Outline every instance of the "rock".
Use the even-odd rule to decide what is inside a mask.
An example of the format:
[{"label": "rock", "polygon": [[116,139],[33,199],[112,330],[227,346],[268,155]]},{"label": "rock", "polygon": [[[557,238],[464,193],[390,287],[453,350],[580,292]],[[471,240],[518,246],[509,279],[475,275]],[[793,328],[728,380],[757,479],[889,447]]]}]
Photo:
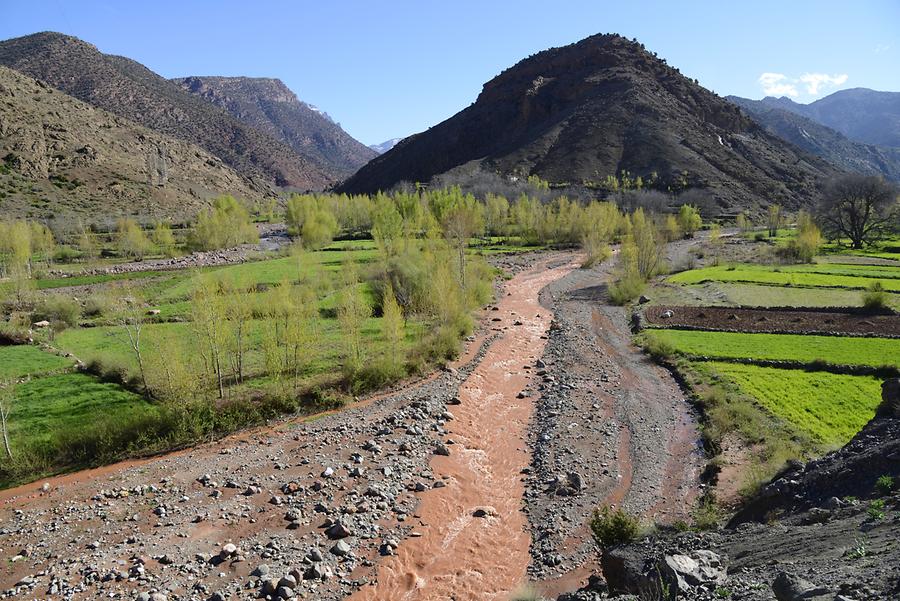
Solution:
[{"label": "rock", "polygon": [[669,319],[673,317],[674,317],[674,312],[671,310],[665,310],[660,316],[664,319]]},{"label": "rock", "polygon": [[32,324],[32,327],[38,329],[46,328],[50,326],[50,322],[46,320],[42,320]]},{"label": "rock", "polygon": [[350,553],[351,548],[349,544],[342,540],[339,540],[331,549],[331,553],[340,557],[345,556]]},{"label": "rock", "polygon": [[900,418],[900,378],[892,378],[885,380],[882,384],[882,402],[879,407],[877,413],[878,416],[895,418]]},{"label": "rock", "polygon": [[345,538],[351,535],[350,530],[346,527],[339,521],[329,527],[324,533],[332,540]]},{"label": "rock", "polygon": [[646,560],[639,551],[629,546],[624,545],[611,547],[604,549],[601,558],[601,568],[611,593],[633,594],[639,595],[657,584],[656,580],[647,576],[647,572],[653,569],[648,566]]},{"label": "rock", "polygon": [[489,506],[477,507],[473,512],[473,517],[480,518],[493,517],[497,515],[497,512],[495,508]]},{"label": "rock", "polygon": [[226,543],[221,549],[219,555],[223,560],[227,558],[236,554],[237,552],[237,547],[232,543]]},{"label": "rock", "polygon": [[638,302],[640,304],[644,304],[649,303],[651,299],[645,295],[640,295]]},{"label": "rock", "polygon": [[438,443],[435,447],[433,451],[435,455],[446,456],[450,456],[450,450],[446,445],[442,443]]},{"label": "rock", "polygon": [[277,596],[282,599],[292,599],[295,595],[294,590],[288,587],[279,587],[276,591]]},{"label": "rock", "polygon": [[831,598],[827,589],[815,585],[801,578],[785,572],[781,572],[777,576],[772,584],[772,590],[775,596],[778,601],[824,601],[826,597]]},{"label": "rock", "polygon": [[726,579],[726,571],[718,554],[707,550],[697,550],[688,555],[680,554],[666,555],[659,566],[659,572],[671,586],[675,588],[675,592],[684,594],[694,587],[711,583],[716,584],[723,584]]}]

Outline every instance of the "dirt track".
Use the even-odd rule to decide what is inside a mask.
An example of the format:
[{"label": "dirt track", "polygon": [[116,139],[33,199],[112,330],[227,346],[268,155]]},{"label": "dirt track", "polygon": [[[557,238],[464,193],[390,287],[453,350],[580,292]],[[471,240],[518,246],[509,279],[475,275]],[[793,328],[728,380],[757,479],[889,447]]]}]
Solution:
[{"label": "dirt track", "polygon": [[[553,254],[500,260],[518,274],[508,282],[495,310],[487,312],[480,334],[454,368],[405,389],[318,420],[252,432],[169,456],[55,479],[41,492],[40,483],[5,493],[0,511],[0,557],[17,558],[0,568],[0,586],[17,598],[134,598],[140,593],[163,592],[169,599],[252,598],[282,586],[322,599],[383,599],[502,599],[528,577],[554,581],[551,590],[578,583],[591,567],[592,545],[584,530],[585,518],[598,501],[615,502],[650,516],[683,516],[696,489],[695,430],[680,393],[666,373],[647,363],[631,345],[623,311],[601,305],[606,270],[572,270],[572,254]],[[544,476],[574,466],[581,471],[584,488],[567,497],[544,493]],[[560,526],[551,548],[565,558],[556,566],[535,562],[526,576],[530,558],[543,557],[545,526],[538,518]],[[547,342],[551,311],[562,312]],[[523,481],[532,452],[532,476]],[[529,520],[538,538],[532,546]],[[533,438],[546,430],[549,440]],[[537,362],[543,352],[546,369]]]}]

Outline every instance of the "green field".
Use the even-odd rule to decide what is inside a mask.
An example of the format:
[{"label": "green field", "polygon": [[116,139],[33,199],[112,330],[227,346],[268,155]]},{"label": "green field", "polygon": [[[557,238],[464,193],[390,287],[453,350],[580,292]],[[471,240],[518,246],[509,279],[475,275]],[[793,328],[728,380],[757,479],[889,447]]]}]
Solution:
[{"label": "green field", "polygon": [[691,356],[718,359],[740,359],[794,361],[808,363],[822,361],[837,365],[889,366],[900,367],[900,339],[822,336],[782,334],[743,333],[666,329],[647,330],[645,335],[668,344],[677,352]]},{"label": "green field", "polygon": [[[777,267],[743,264],[732,266],[714,266],[682,272],[669,277],[668,282],[684,285],[697,284],[709,281],[755,283],[776,286],[814,287],[857,289],[864,289],[873,282],[880,281],[886,290],[893,292],[900,292],[900,268],[896,269],[867,266],[785,266]],[[892,277],[872,277],[876,273],[894,273]],[[845,275],[853,271],[858,275]]]},{"label": "green field", "polygon": [[72,366],[73,362],[68,359],[43,351],[35,346],[25,345],[17,346],[0,346],[0,380],[15,379],[63,369]]},{"label": "green field", "polygon": [[9,415],[11,446],[38,444],[46,442],[59,433],[75,431],[95,422],[99,416],[111,419],[131,417],[142,414],[156,412],[156,407],[143,398],[114,384],[101,382],[89,375],[78,373],[67,373],[34,378],[16,387],[16,397]]},{"label": "green field", "polygon": [[848,441],[872,418],[881,399],[881,381],[873,377],[839,375],[822,372],[811,372],[718,362],[707,362],[694,365],[710,374],[726,378],[743,391],[754,398],[771,413],[789,423],[795,429],[810,436],[827,447],[843,445]]}]

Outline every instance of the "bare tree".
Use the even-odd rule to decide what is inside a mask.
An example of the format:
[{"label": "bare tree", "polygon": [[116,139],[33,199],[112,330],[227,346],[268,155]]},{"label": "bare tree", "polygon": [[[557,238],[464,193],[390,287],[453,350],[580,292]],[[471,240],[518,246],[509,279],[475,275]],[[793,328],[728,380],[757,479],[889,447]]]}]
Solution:
[{"label": "bare tree", "polygon": [[10,460],[13,456],[8,433],[8,420],[14,398],[14,382],[0,382],[0,429],[2,429],[2,435],[5,453]]},{"label": "bare tree", "polygon": [[830,238],[849,238],[852,249],[859,249],[880,239],[892,229],[897,227],[900,216],[898,212],[898,190],[895,185],[887,182],[882,177],[851,174],[836,179],[828,185],[821,198],[818,208],[818,216],[825,232]]}]

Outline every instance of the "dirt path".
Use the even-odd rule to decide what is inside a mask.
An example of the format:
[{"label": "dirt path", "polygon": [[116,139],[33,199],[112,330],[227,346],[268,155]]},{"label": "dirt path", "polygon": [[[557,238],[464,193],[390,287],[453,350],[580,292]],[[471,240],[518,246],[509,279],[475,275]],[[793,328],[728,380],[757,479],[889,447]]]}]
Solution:
[{"label": "dirt path", "polygon": [[532,366],[542,353],[551,316],[538,302],[539,290],[571,271],[576,265],[570,261],[554,268],[531,270],[507,285],[508,294],[498,304],[499,325],[504,331],[490,347],[481,362],[459,388],[460,405],[453,408],[455,419],[447,440],[451,455],[435,457],[431,464],[435,475],[446,481],[448,486],[425,493],[417,512],[421,525],[419,537],[406,539],[400,546],[396,556],[384,561],[378,571],[377,582],[350,598],[355,601],[400,600],[480,600],[507,599],[510,593],[524,582],[529,556],[530,532],[522,508],[523,485],[521,473],[531,459],[523,439],[534,405],[520,394],[533,379]]}]

